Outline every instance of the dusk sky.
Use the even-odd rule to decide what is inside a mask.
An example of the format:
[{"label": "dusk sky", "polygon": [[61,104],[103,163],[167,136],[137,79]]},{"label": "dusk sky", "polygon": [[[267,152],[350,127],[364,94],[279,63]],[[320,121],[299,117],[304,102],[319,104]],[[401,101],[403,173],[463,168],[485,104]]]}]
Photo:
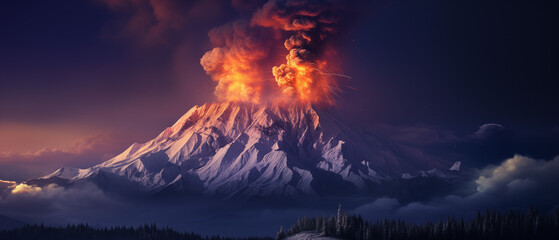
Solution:
[{"label": "dusk sky", "polygon": [[[43,175],[63,166],[87,167],[110,158],[134,142],[145,142],[172,124],[191,107],[218,100],[214,94],[216,84],[200,65],[200,58],[212,48],[207,34],[211,29],[236,19],[248,18],[257,1],[189,1],[183,3],[115,0],[64,1],[11,1],[0,8],[2,36],[0,42],[0,179],[22,180]],[[506,153],[498,157],[506,158],[517,152],[548,159],[559,153],[556,147],[559,140],[559,100],[557,80],[559,76],[558,4],[549,2],[505,1],[474,1],[460,2],[436,0],[422,1],[378,1],[372,5],[358,0],[349,5],[348,20],[336,39],[340,73],[350,76],[351,80],[340,80],[343,92],[337,97],[335,106],[348,120],[372,129],[391,129],[396,126],[433,129],[450,135],[463,136],[475,133],[482,124],[496,123],[528,142],[546,144],[536,146],[513,143],[502,147]],[[429,137],[439,137],[439,133],[428,132]]]},{"label": "dusk sky", "polygon": [[[6,221],[21,227],[25,223],[52,226],[86,223],[94,228],[105,226],[134,226],[146,223],[205,235],[240,236],[268,236],[303,216],[328,216],[339,207],[372,223],[384,218],[401,219],[413,224],[453,217],[474,218],[479,209],[522,212],[532,205],[550,219],[559,217],[559,194],[556,190],[559,179],[559,1],[339,0],[74,0],[44,1],[7,1],[0,8],[0,236]],[[322,221],[323,235],[345,237],[337,227],[351,229],[361,236],[365,227],[351,227],[341,209],[335,217]],[[531,207],[527,216],[538,226],[540,219]],[[547,227],[525,227],[526,234]],[[474,224],[485,235],[487,225]]]}]

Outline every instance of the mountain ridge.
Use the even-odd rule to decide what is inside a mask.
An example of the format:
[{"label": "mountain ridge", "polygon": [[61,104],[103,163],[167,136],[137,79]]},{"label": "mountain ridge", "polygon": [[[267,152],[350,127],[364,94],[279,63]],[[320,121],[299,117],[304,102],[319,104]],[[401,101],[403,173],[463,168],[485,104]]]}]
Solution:
[{"label": "mountain ridge", "polygon": [[[412,178],[418,176],[429,176],[444,177],[453,164],[430,156],[407,156],[406,150],[380,140],[347,124],[332,110],[318,108],[308,104],[271,104],[265,105],[227,102],[206,104],[192,107],[174,124],[163,131],[155,138],[143,144],[135,143],[120,154],[105,162],[86,169],[80,169],[64,167],[35,181],[49,182],[49,178],[61,182],[65,180],[70,184],[86,181],[92,181],[110,190],[119,190],[124,187],[128,190],[144,192],[157,192],[172,189],[194,195],[207,195],[228,198],[239,197],[244,198],[274,196],[318,196],[348,194],[365,194],[381,182],[397,178]],[[453,171],[459,170],[455,165]]]}]

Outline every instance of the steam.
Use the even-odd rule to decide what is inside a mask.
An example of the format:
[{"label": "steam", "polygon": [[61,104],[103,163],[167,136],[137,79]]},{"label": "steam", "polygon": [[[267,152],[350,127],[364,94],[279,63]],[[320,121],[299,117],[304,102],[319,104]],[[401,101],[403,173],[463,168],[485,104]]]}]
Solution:
[{"label": "steam", "polygon": [[[335,78],[338,74],[327,74],[332,67],[328,60],[327,53],[333,54],[335,50],[327,45],[330,36],[337,33],[337,25],[340,20],[341,2],[329,0],[318,1],[270,0],[255,11],[252,15],[250,22],[241,20],[213,29],[209,34],[211,43],[216,46],[202,57],[201,63],[207,73],[218,83],[215,93],[220,100],[258,102],[263,100],[263,95],[276,90],[280,92],[271,100],[293,100],[330,105],[334,104],[334,96],[338,89]],[[284,64],[278,61],[273,57],[284,53],[283,47],[287,50]],[[276,84],[271,90],[266,82],[273,75]],[[266,68],[269,62],[272,67]]]}]

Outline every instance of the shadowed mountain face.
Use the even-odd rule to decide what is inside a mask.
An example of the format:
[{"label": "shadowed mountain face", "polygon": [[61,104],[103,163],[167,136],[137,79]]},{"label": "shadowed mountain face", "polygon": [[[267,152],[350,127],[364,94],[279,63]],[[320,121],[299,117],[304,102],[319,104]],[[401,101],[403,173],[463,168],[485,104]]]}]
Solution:
[{"label": "shadowed mountain face", "polygon": [[409,149],[382,141],[365,132],[345,124],[335,112],[314,107],[310,105],[262,105],[231,103],[214,103],[192,108],[172,126],[166,129],[154,139],[142,144],[135,143],[119,155],[101,164],[86,169],[62,168],[44,178],[27,181],[31,184],[45,185],[52,182],[67,184],[77,184],[85,182],[94,182],[105,190],[123,192],[164,193],[175,192],[193,195],[216,196],[222,198],[245,198],[278,196],[293,197],[308,196],[312,197],[342,195],[366,195],[384,182],[402,178],[407,179],[416,176],[445,178],[452,172],[459,170],[459,165],[450,169],[453,164],[428,155],[414,154]]}]

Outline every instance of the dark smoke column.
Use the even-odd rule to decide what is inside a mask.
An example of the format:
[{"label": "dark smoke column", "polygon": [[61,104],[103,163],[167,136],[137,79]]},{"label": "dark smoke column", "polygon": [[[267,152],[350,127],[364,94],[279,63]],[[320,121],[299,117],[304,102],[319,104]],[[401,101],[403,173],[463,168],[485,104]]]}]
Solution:
[{"label": "dark smoke column", "polygon": [[218,83],[215,93],[219,99],[227,101],[262,102],[269,92],[277,91],[277,87],[266,84],[265,80],[269,78],[269,68],[272,64],[265,63],[277,63],[273,57],[278,55],[282,44],[288,51],[286,62],[272,68],[272,73],[281,93],[279,97],[275,96],[271,100],[284,100],[316,103],[328,105],[334,105],[334,95],[338,89],[336,82],[329,70],[332,66],[327,60],[327,53],[335,52],[327,43],[332,34],[336,33],[342,7],[341,1],[335,0],[304,1],[284,0],[272,0],[256,8],[249,21],[241,19],[211,30],[209,36],[214,48],[202,57],[201,64],[209,75]]},{"label": "dark smoke column", "polygon": [[301,1],[286,0],[282,1],[269,1],[253,15],[252,24],[281,30],[293,34],[284,41],[285,48],[289,51],[286,57],[286,63],[273,67],[273,74],[278,85],[284,94],[290,98],[295,98],[301,101],[332,105],[334,101],[333,96],[338,88],[333,78],[328,72],[328,63],[323,57],[326,46],[325,42],[329,35],[336,33],[336,26],[339,21],[338,14],[342,8],[341,1]]}]

